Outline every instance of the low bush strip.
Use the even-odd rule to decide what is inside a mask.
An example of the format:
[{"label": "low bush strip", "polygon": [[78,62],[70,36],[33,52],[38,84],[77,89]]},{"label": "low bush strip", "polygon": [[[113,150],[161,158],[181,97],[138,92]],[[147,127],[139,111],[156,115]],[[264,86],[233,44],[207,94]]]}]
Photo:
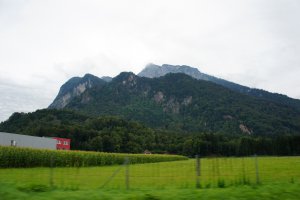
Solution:
[{"label": "low bush strip", "polygon": [[141,154],[108,153],[100,152],[78,151],[66,151],[37,149],[16,147],[10,147],[0,146],[0,168],[17,168],[40,167],[82,167],[95,166],[116,165],[124,163],[124,159],[128,157],[131,164],[151,163],[184,160],[188,159],[187,157],[176,155],[165,155],[153,154],[149,155]]}]

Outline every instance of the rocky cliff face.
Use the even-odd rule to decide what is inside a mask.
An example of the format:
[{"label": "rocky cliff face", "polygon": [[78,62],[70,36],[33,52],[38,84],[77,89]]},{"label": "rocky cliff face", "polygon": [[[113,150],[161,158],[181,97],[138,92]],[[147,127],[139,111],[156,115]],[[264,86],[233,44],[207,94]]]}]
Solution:
[{"label": "rocky cliff face", "polygon": [[[78,77],[74,77],[72,78],[63,85],[62,86],[57,96],[53,102],[49,107],[49,108],[53,108],[60,109],[65,108],[68,104],[70,102],[76,97],[80,96],[82,94],[88,89],[92,88],[93,87],[101,86],[105,84],[105,81],[97,77],[90,74],[86,74],[83,78]],[[85,102],[86,102],[90,99],[87,97],[84,98]]]}]

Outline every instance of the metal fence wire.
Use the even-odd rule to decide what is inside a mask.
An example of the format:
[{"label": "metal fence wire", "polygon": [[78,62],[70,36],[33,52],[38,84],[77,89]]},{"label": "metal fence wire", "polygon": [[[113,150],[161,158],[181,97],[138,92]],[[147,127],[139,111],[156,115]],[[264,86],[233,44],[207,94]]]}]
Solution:
[{"label": "metal fence wire", "polygon": [[92,167],[56,167],[54,158],[50,168],[4,168],[0,169],[0,182],[10,182],[18,185],[37,184],[49,185],[50,187],[79,189],[98,188],[120,188],[124,189],[141,188],[199,188],[222,187],[228,187],[238,185],[249,185],[282,182],[291,183],[300,182],[300,157],[259,157],[255,155],[251,157],[222,157],[202,158],[198,155],[193,159],[178,161],[143,164],[131,164],[129,159],[125,158],[123,165]]}]

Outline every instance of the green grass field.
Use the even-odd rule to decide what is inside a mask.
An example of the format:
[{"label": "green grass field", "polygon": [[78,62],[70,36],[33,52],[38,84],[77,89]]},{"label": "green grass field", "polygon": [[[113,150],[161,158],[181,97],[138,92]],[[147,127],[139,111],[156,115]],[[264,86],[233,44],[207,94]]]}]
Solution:
[{"label": "green grass field", "polygon": [[97,167],[75,168],[14,168],[0,169],[0,198],[9,195],[4,199],[61,199],[59,194],[70,195],[74,195],[74,199],[87,199],[86,194],[94,196],[90,199],[171,199],[172,195],[179,199],[198,197],[212,199],[226,199],[225,196],[230,195],[227,199],[252,199],[257,195],[261,195],[264,199],[277,199],[277,197],[283,197],[280,199],[300,199],[300,157],[258,157],[258,171],[260,184],[256,185],[256,175],[255,160],[252,156],[245,158],[205,158],[201,159],[200,191],[195,188],[196,180],[195,159],[180,161],[130,165],[128,169],[130,190],[126,190],[125,166],[107,166]]},{"label": "green grass field", "polygon": [[254,186],[240,186],[224,188],[194,189],[133,189],[129,190],[119,189],[93,189],[85,190],[63,189],[58,189],[50,190],[43,188],[36,187],[34,188],[26,188],[27,190],[23,188],[19,188],[13,185],[5,184],[0,184],[0,200],[62,200],[66,199],[79,200],[242,200],[299,200],[300,194],[300,184],[286,183],[288,184],[277,184]]}]

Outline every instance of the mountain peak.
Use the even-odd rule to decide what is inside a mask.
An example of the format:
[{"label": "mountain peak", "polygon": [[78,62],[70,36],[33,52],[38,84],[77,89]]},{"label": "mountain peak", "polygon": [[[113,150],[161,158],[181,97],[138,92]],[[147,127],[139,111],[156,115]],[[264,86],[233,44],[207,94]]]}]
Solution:
[{"label": "mountain peak", "polygon": [[138,75],[138,76],[152,78],[163,76],[169,73],[184,73],[195,78],[200,79],[199,77],[203,75],[202,74],[197,68],[190,67],[185,65],[176,65],[164,64],[161,66],[151,63],[150,63],[146,65],[146,66]]},{"label": "mountain peak", "polygon": [[86,89],[98,86],[105,84],[105,81],[94,75],[87,73],[82,78],[80,77],[74,77],[70,79],[64,84],[61,87],[59,92],[57,96],[53,102],[49,107],[50,108],[56,108],[60,109],[65,107],[72,99],[80,95],[86,91]]},{"label": "mountain peak", "polygon": [[121,82],[124,81],[129,81],[133,80],[137,78],[137,74],[136,76],[133,72],[121,72],[119,75],[114,78],[113,77],[113,81]]},{"label": "mountain peak", "polygon": [[86,73],[86,74],[82,77],[87,79],[88,78],[100,78],[92,74],[88,73]]}]

